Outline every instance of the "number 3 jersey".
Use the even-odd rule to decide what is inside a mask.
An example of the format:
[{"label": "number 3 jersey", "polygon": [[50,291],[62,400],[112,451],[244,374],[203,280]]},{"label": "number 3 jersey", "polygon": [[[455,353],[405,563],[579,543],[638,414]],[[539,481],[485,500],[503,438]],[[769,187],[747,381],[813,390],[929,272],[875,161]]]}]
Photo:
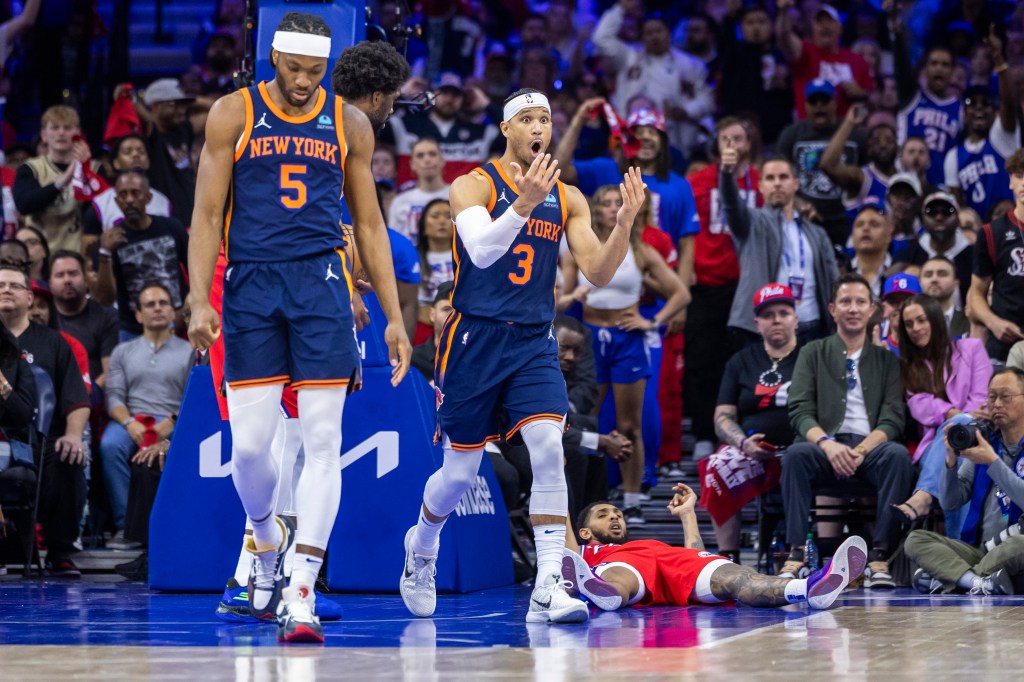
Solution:
[{"label": "number 3 jersey", "polygon": [[[492,265],[482,269],[473,264],[456,229],[454,239],[455,285],[451,304],[460,314],[526,325],[549,323],[553,320],[555,311],[555,286],[560,242],[564,232],[568,211],[564,185],[559,181],[542,203],[535,207],[509,249]],[[492,188],[487,208],[492,219],[500,217],[519,196],[514,184],[505,174],[497,161],[472,170],[488,179]]]},{"label": "number 3 jersey", "polygon": [[316,89],[314,105],[310,111],[298,117],[289,116],[279,109],[270,98],[266,81],[240,91],[245,103],[245,124],[235,149],[233,175],[229,189],[224,231],[225,254],[230,262],[277,262],[297,260],[341,248],[346,244],[340,228],[346,147],[343,133],[342,98],[329,94],[322,88]]}]

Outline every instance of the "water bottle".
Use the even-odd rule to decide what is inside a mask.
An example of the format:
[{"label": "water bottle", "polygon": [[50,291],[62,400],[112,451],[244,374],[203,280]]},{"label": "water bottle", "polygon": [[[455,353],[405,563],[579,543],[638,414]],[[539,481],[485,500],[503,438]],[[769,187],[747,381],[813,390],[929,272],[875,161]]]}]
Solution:
[{"label": "water bottle", "polygon": [[812,533],[808,533],[806,539],[804,551],[804,555],[808,570],[812,573],[816,571],[820,568],[819,554]]}]

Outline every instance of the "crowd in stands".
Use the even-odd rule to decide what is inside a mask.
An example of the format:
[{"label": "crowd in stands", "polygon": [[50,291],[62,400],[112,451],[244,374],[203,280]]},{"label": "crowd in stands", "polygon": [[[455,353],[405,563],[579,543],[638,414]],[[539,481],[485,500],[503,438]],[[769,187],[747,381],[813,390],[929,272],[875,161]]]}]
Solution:
[{"label": "crowd in stands", "polygon": [[[497,2],[424,0],[414,5],[423,32],[404,46],[413,74],[401,91],[405,100],[430,92],[430,109],[398,108],[380,134],[371,165],[389,231],[406,328],[415,342],[414,364],[430,382],[438,332],[451,307],[453,217],[447,200],[453,179],[497,158],[504,148],[501,105],[510,92],[529,86],[547,93],[552,105],[552,153],[564,180],[591,199],[593,230],[603,240],[622,201],[617,189],[624,170],[636,165],[648,187],[627,258],[608,287],[595,288],[581,276],[564,246],[554,326],[571,403],[564,443],[573,510],[620,491],[628,524],[644,524],[643,495],[660,478],[680,476],[682,423],[690,424],[705,477],[745,489],[728,513],[714,507],[705,488],[720,551],[739,558],[739,507],[760,494],[781,499],[788,556],[780,570],[797,576],[804,568],[803,544],[821,496],[874,498],[869,587],[893,585],[891,558],[903,548],[925,571],[928,589],[971,589],[975,569],[996,573],[1024,546],[1004,542],[1000,563],[974,556],[966,569],[948,558],[961,540],[974,547],[1016,523],[1023,505],[1024,366],[1024,4],[993,0],[813,1],[775,0],[504,0]],[[85,139],[73,102],[46,107],[32,145],[6,144],[0,282],[2,427],[7,441],[22,439],[28,363],[41,365],[55,382],[61,409],[48,434],[42,518],[51,571],[74,575],[73,553],[83,524],[120,549],[144,544],[147,507],[131,498],[152,496],[152,473],[160,471],[192,359],[182,338],[187,290],[187,238],[206,113],[216,98],[234,90],[231,74],[242,54],[240,3],[222,1],[195,49],[196,65],[180,77],[118,86],[103,139]],[[526,454],[503,442],[490,453],[509,508],[521,508],[529,470]],[[993,421],[988,440],[958,457],[945,443],[945,430],[976,419]],[[393,40],[395,1],[379,0],[373,15]],[[837,522],[816,519],[819,538],[842,534],[842,509]]]}]

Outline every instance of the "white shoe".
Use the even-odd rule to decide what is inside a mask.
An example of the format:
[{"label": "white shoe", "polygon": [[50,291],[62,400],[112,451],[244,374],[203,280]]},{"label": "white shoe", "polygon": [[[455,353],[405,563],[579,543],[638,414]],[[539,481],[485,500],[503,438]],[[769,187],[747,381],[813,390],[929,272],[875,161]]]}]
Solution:
[{"label": "white shoe", "polygon": [[574,583],[563,579],[559,574],[552,574],[545,579],[544,583],[535,587],[532,594],[526,619],[527,623],[579,623],[586,622],[589,618],[589,610],[586,604],[568,594],[567,589],[572,588]]},{"label": "white shoe", "polygon": [[314,613],[315,597],[313,590],[309,587],[295,585],[283,588],[280,600],[277,607],[278,635],[278,640],[284,642],[299,642],[324,643],[323,631],[319,619]]},{"label": "white shoe", "polygon": [[852,536],[841,544],[830,561],[821,569],[808,577],[807,597],[808,605],[815,609],[828,609],[848,586],[850,582],[860,577],[866,566],[868,553],[865,541],[857,536]]},{"label": "white shoe", "polygon": [[618,590],[613,586],[596,575],[580,554],[567,548],[563,548],[562,575],[565,581],[571,582],[573,586],[566,590],[570,596],[576,597],[582,594],[586,599],[599,608],[605,611],[612,611],[622,607],[622,599]]},{"label": "white shoe", "polygon": [[400,582],[400,592],[407,609],[414,615],[420,617],[429,617],[434,613],[436,606],[436,589],[435,585],[436,557],[424,557],[413,552],[411,543],[415,530],[415,526],[408,530],[404,540],[405,554],[405,559],[402,576]]}]

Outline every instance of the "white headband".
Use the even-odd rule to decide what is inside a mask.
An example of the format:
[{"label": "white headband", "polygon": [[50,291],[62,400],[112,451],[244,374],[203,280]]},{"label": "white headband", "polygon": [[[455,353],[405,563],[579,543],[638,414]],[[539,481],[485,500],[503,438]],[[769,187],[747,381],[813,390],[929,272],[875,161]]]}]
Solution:
[{"label": "white headband", "polygon": [[329,58],[331,50],[331,41],[330,37],[295,32],[275,31],[272,47],[279,52],[317,58]]},{"label": "white headband", "polygon": [[510,122],[518,113],[524,109],[538,107],[543,107],[550,113],[551,110],[548,99],[543,93],[537,92],[523,94],[515,98],[504,106],[503,114],[505,122]]}]

